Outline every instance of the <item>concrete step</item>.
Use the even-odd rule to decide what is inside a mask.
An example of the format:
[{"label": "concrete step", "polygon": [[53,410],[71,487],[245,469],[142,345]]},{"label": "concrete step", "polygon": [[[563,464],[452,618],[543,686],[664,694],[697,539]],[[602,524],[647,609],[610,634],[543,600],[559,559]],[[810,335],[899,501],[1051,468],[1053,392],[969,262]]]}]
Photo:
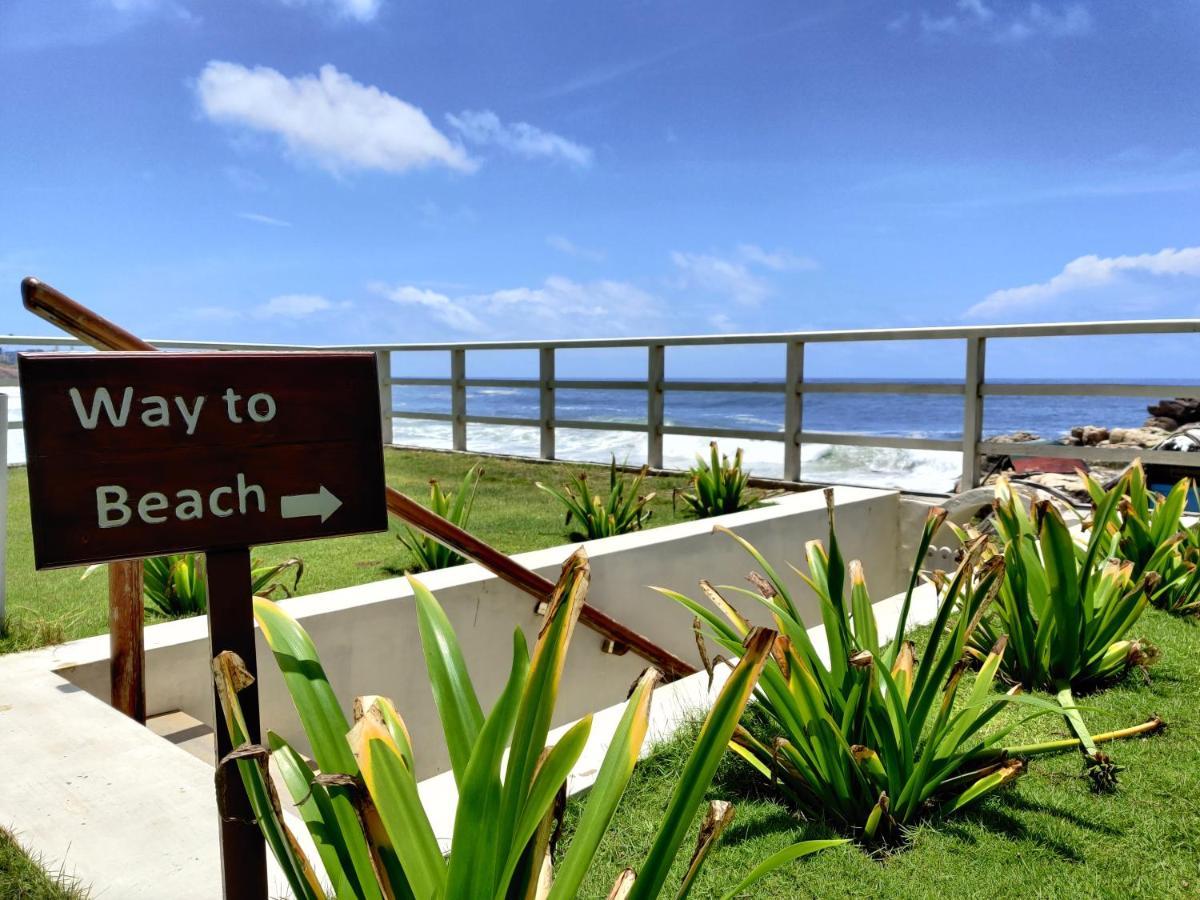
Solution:
[{"label": "concrete step", "polygon": [[214,765],[215,745],[215,734],[209,726],[180,710],[176,710],[149,717],[146,723],[147,727],[156,734],[185,750],[192,755],[210,765]]}]

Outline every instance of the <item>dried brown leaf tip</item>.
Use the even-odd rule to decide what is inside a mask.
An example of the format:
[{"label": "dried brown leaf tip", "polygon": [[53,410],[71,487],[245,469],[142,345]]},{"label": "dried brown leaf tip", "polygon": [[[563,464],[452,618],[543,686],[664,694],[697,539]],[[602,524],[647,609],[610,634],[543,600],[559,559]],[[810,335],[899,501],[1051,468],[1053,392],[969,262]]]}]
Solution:
[{"label": "dried brown leaf tip", "polygon": [[870,668],[873,664],[874,658],[870,651],[862,650],[852,654],[849,658],[849,662],[852,667],[861,669]]},{"label": "dried brown leaf tip", "polygon": [[752,571],[747,575],[747,579],[764,598],[770,600],[778,596],[778,592],[772,583],[759,573]]}]

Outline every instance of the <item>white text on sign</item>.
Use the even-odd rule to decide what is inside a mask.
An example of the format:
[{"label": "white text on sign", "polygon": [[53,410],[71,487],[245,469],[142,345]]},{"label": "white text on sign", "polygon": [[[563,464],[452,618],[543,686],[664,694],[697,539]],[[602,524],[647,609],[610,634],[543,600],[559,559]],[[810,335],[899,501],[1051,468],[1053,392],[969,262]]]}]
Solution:
[{"label": "white text on sign", "polygon": [[[107,389],[102,387],[95,390],[89,402],[85,402],[82,392],[77,388],[70,388],[69,393],[74,409],[82,427],[94,431],[101,423],[101,416],[105,417],[113,428],[123,428],[129,424],[134,398],[134,387],[125,387],[121,392],[119,405]],[[180,396],[168,397],[157,395],[148,395],[138,399],[142,409],[138,418],[143,426],[152,428],[167,427],[171,425],[173,415],[177,414],[189,436],[195,433],[207,396],[198,395],[190,399]],[[245,421],[264,423],[274,419],[277,411],[274,398],[268,393],[253,393],[242,403],[243,397],[229,387],[219,397],[229,422],[239,424]]]}]

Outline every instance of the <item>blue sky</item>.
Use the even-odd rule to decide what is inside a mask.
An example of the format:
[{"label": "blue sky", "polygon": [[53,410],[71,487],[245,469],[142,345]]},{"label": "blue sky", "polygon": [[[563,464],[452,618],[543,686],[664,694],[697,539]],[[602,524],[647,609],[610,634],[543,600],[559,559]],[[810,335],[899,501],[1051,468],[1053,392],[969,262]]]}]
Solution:
[{"label": "blue sky", "polygon": [[[0,333],[46,333],[17,303],[17,280],[32,273],[146,336],[325,342],[686,333],[1200,315],[1199,3],[1185,2],[930,0],[824,4],[671,2],[435,3],[413,0],[4,0],[0,5],[0,280],[11,292],[0,310]],[[1128,373],[1187,378],[1182,339],[1165,339],[1134,361],[1101,354]],[[891,348],[859,359],[854,374],[887,364],[918,374],[942,374],[925,352]],[[1072,353],[1040,361],[1040,375],[1074,370]],[[849,351],[830,357],[833,370],[856,361]],[[1032,358],[1015,349],[1007,357],[1018,369]]]}]

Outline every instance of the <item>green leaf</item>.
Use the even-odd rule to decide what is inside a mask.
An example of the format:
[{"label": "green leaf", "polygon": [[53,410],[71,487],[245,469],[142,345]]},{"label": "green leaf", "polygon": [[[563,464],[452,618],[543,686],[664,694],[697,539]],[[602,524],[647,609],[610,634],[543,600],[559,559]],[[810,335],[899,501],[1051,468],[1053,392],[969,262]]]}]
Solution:
[{"label": "green leaf", "polygon": [[420,581],[410,576],[408,580],[413,592],[420,636],[435,702],[439,712],[456,782],[461,784],[474,746],[483,725],[483,714],[454,631],[440,604]]}]

